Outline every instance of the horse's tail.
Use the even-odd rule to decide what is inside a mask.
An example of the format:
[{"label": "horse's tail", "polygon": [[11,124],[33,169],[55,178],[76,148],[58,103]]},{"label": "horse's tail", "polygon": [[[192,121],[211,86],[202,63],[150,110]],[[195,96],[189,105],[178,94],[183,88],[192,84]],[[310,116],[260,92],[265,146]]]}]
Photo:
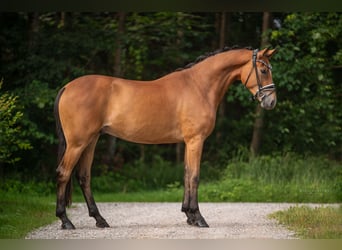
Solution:
[{"label": "horse's tail", "polygon": [[[56,122],[56,130],[59,142],[58,149],[57,164],[59,165],[61,162],[65,153],[66,147],[66,142],[65,137],[61,123],[60,119],[59,110],[59,104],[60,98],[63,93],[65,89],[66,88],[62,88],[59,92],[55,100],[54,107],[54,114]],[[71,176],[67,184],[65,194],[65,202],[66,206],[70,206],[72,201],[72,179]]]}]

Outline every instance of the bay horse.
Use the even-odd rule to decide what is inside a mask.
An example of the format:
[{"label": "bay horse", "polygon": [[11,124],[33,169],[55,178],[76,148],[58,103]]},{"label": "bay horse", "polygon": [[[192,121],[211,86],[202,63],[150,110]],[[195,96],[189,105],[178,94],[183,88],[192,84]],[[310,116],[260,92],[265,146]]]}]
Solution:
[{"label": "bay horse", "polygon": [[214,129],[217,109],[225,93],[232,82],[240,80],[265,110],[273,109],[276,104],[276,94],[269,59],[274,53],[275,49],[254,50],[246,48],[224,48],[202,57],[193,63],[155,80],[149,81],[137,81],[99,75],[88,75],[75,79],[64,86],[57,95],[54,108],[59,144],[57,175],[57,192],[56,215],[62,221],[62,229],[76,229],[66,214],[66,206],[71,204],[71,176],[74,169],[88,207],[89,215],[95,218],[97,227],[103,228],[109,226],[105,219],[100,214],[93,197],[91,189],[91,168],[96,144],[100,135],[104,133],[135,143],[154,144],[185,142],[184,177],[184,193],[181,211],[187,215],[187,224],[200,227],[209,227],[200,212],[198,202],[198,190],[200,170],[200,162],[204,142]]}]

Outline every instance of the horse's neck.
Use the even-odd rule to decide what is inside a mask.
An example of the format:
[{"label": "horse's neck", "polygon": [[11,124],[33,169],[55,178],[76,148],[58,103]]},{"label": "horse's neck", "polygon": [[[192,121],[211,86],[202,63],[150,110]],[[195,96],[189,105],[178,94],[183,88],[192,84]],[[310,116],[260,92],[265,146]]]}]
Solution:
[{"label": "horse's neck", "polygon": [[224,95],[228,89],[231,83],[236,80],[240,80],[240,69],[248,60],[246,56],[241,56],[237,54],[237,51],[229,51],[231,52],[222,53],[206,59],[202,62],[194,66],[192,70],[192,74],[196,74],[196,83],[201,89],[203,94],[207,96],[207,100],[212,104],[215,109],[217,109]]}]

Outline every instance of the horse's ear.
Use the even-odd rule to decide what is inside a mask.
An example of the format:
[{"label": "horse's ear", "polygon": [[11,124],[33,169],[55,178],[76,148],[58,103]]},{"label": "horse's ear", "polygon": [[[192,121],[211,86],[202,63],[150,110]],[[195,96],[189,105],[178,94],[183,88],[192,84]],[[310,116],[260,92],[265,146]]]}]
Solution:
[{"label": "horse's ear", "polygon": [[270,58],[275,54],[277,50],[275,49],[265,48],[265,49],[261,51],[263,56]]}]

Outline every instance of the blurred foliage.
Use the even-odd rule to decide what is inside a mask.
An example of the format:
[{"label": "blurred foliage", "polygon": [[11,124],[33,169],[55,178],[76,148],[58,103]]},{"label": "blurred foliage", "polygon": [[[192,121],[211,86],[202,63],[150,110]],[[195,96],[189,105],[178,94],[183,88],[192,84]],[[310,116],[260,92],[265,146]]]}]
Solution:
[{"label": "blurred foliage", "polygon": [[16,105],[18,97],[12,94],[8,93],[2,93],[1,88],[3,83],[1,80],[0,85],[0,147],[0,165],[3,163],[14,163],[20,160],[20,158],[15,156],[15,152],[22,150],[26,150],[31,149],[31,145],[25,138],[22,134],[22,129],[20,125],[23,115],[22,110],[18,107]]},{"label": "blurred foliage", "polygon": [[280,48],[274,59],[273,63],[274,71],[273,77],[277,86],[278,104],[275,110],[266,114],[268,122],[265,129],[273,135],[265,137],[265,143],[275,150],[294,151],[300,153],[311,152],[320,154],[325,153],[330,153],[341,159],[342,125],[341,101],[342,93],[341,87],[342,49],[342,20],[340,14],[332,13],[294,13],[286,16],[282,28],[270,32],[271,43]]}]

